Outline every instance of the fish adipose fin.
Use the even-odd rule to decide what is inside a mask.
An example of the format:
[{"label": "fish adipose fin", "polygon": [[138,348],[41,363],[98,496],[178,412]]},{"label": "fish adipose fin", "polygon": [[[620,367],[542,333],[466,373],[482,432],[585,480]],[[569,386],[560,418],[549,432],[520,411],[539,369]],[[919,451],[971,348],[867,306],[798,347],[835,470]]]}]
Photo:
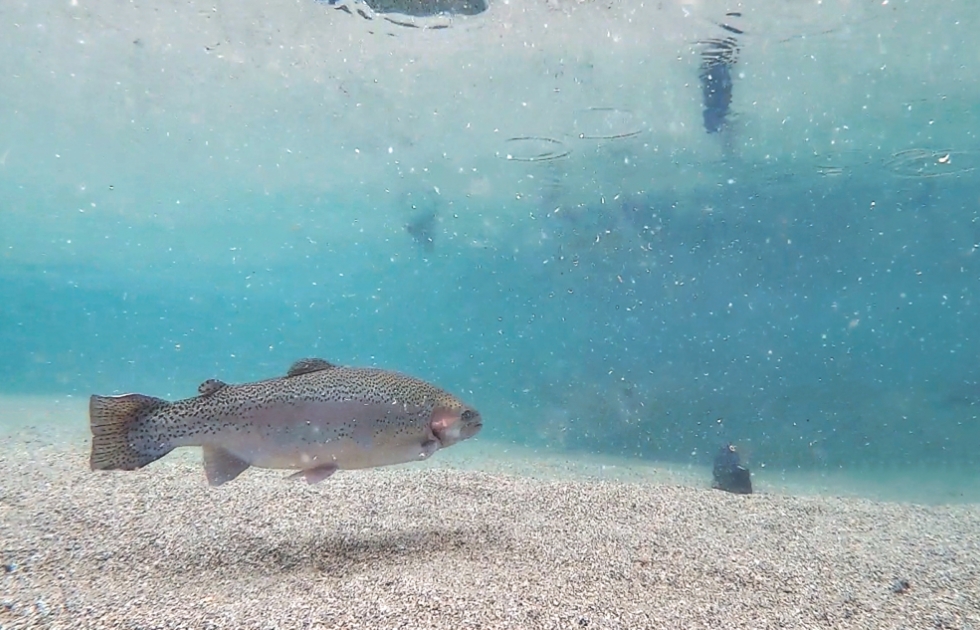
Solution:
[{"label": "fish adipose fin", "polygon": [[236,478],[250,466],[249,462],[245,461],[223,448],[211,445],[203,445],[203,462],[207,479],[211,486],[219,486]]},{"label": "fish adipose fin", "polygon": [[303,374],[330,369],[336,366],[323,359],[317,358],[305,358],[299,360],[292,364],[287,373],[287,377],[297,376]]},{"label": "fish adipose fin", "polygon": [[90,460],[91,470],[136,470],[166,455],[172,448],[162,445],[152,450],[137,449],[144,440],[130,440],[130,429],[152,411],[169,404],[166,400],[138,394],[128,394],[119,396],[105,396],[93,395],[90,399],[90,428],[93,436]]},{"label": "fish adipose fin", "polygon": [[328,464],[300,471],[288,476],[289,479],[305,478],[308,483],[312,485],[320,482],[328,478],[338,470],[337,466],[333,464]]}]

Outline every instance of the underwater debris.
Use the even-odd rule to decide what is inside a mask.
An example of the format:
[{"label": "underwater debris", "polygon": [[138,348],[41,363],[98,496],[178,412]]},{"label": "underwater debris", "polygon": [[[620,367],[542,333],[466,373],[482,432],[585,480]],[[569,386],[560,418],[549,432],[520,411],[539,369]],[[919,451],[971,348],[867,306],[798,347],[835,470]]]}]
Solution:
[{"label": "underwater debris", "polygon": [[925,179],[969,173],[975,170],[980,160],[975,153],[966,151],[936,150],[917,148],[913,148],[896,152],[884,160],[884,166],[893,174],[899,177],[913,179]]},{"label": "underwater debris", "polygon": [[392,24],[408,28],[420,28],[430,30],[437,30],[449,28],[450,24],[436,24],[423,26],[415,23],[414,22],[398,20],[387,16],[383,16],[386,21]]},{"label": "underwater debris", "polygon": [[434,239],[437,214],[436,210],[429,210],[418,215],[405,225],[405,230],[411,235],[418,245],[422,247],[424,251],[429,252],[433,251],[434,247]]},{"label": "underwater debris", "polygon": [[816,166],[817,174],[826,177],[836,177],[844,174],[845,172],[843,167],[832,164],[820,164]]},{"label": "underwater debris", "polygon": [[734,445],[730,443],[720,449],[714,458],[713,469],[713,488],[736,494],[752,494],[751,475],[749,470],[741,465],[739,456]]},{"label": "underwater debris", "polygon": [[902,594],[910,591],[911,585],[909,581],[905,579],[895,579],[891,587],[891,591],[896,594]]},{"label": "underwater debris", "polygon": [[509,138],[505,141],[507,148],[504,153],[497,151],[497,156],[509,161],[532,162],[541,162],[555,160],[569,156],[571,152],[561,140],[545,137],[523,136]]},{"label": "underwater debris", "polygon": [[589,107],[577,112],[574,125],[578,139],[591,139],[606,140],[625,139],[639,135],[642,131],[642,125],[636,118],[631,110],[613,107]]},{"label": "underwater debris", "polygon": [[[697,42],[704,47],[701,53],[701,64],[699,70],[699,78],[702,90],[703,122],[705,130],[710,134],[719,132],[725,128],[730,111],[733,90],[732,67],[737,63],[740,50],[738,41],[734,35],[743,35],[744,31],[728,24],[718,24],[721,28],[733,34],[722,38],[714,38]],[[742,13],[732,12],[725,15],[729,17],[740,17]]]}]

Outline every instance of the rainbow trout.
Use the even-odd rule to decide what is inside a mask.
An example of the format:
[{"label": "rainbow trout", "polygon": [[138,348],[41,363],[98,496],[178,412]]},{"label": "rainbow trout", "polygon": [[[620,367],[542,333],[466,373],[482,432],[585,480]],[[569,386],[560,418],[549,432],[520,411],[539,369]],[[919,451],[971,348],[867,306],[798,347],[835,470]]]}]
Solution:
[{"label": "rainbow trout", "polygon": [[90,400],[90,426],[93,436],[90,463],[92,470],[134,470],[142,467],[183,446],[202,446],[206,478],[215,487],[233,479],[250,467],[297,470],[291,477],[304,477],[310,484],[322,481],[340,469],[360,469],[423,460],[440,450],[475,435],[482,428],[481,414],[452,395],[424,381],[392,371],[337,366],[320,359],[304,359],[294,363],[285,377],[237,385],[211,379],[202,384],[196,397],[172,402],[139,394],[112,396],[93,395]]}]

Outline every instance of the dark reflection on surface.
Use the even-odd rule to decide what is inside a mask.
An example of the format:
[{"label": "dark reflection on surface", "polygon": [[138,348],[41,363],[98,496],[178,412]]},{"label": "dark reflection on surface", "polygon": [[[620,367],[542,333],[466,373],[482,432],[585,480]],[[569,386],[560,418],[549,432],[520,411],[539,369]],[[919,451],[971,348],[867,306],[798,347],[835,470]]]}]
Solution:
[{"label": "dark reflection on surface", "polygon": [[[486,11],[488,7],[486,0],[363,0],[365,4],[376,13],[384,14],[393,13],[416,17],[427,17],[441,15],[477,15]],[[330,0],[323,3],[351,14],[351,8],[342,0]],[[366,19],[373,19],[361,10],[357,10],[357,13]],[[416,26],[412,24],[403,24],[407,26]]]}]

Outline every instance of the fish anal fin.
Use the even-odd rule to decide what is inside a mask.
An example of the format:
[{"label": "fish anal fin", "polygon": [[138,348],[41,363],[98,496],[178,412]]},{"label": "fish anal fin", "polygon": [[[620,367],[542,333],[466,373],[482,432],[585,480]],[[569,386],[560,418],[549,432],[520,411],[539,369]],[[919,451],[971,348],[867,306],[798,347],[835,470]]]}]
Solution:
[{"label": "fish anal fin", "polygon": [[217,379],[208,379],[199,385],[198,392],[201,396],[209,396],[226,387],[227,387],[227,384]]},{"label": "fish anal fin", "polygon": [[236,478],[249,467],[250,463],[240,458],[234,454],[218,446],[210,445],[203,445],[203,461],[207,480],[211,486],[219,486]]},{"label": "fish anal fin", "polygon": [[287,372],[287,377],[291,377],[314,372],[330,369],[336,366],[323,359],[317,358],[305,358],[294,362]]},{"label": "fish anal fin", "polygon": [[334,464],[326,464],[312,468],[299,471],[289,476],[288,479],[293,479],[304,478],[308,484],[315,484],[323,481],[328,478],[336,472],[339,468]]},{"label": "fish anal fin", "polygon": [[141,448],[147,440],[134,440],[130,438],[130,430],[156,409],[169,405],[168,401],[140,394],[127,394],[119,396],[91,396],[89,405],[90,429],[93,436],[90,457],[90,466],[92,470],[136,470],[166,455],[171,449],[167,444],[158,444],[152,449]]}]

